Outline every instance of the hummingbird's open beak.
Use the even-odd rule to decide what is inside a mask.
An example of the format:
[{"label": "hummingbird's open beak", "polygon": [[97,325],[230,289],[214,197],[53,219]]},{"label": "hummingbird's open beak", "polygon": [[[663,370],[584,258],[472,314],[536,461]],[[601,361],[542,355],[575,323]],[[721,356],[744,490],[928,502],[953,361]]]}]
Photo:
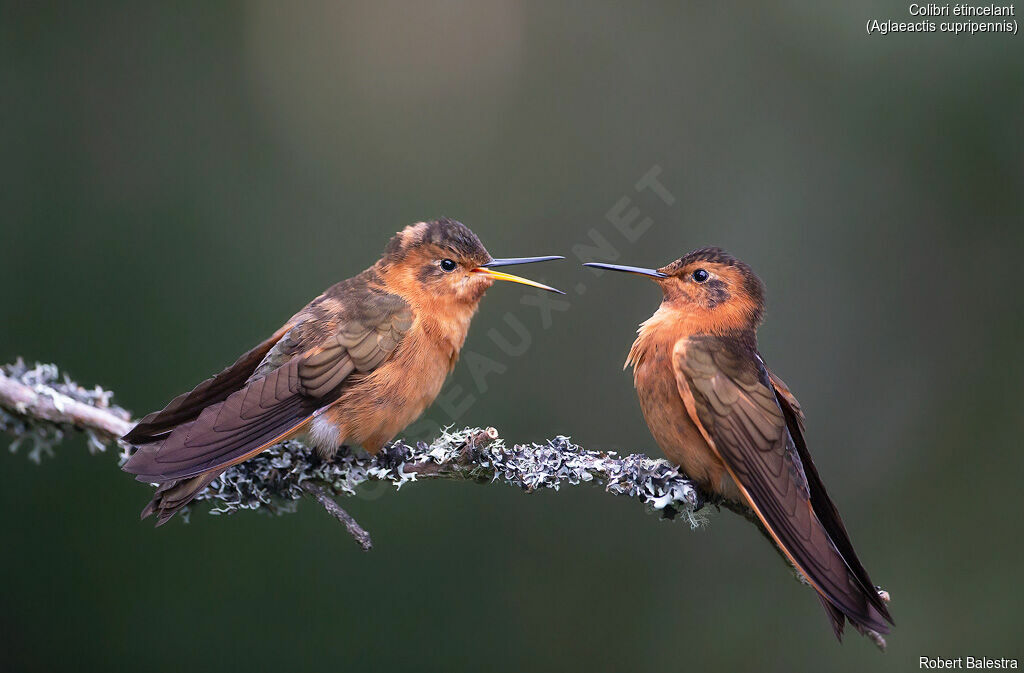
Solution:
[{"label": "hummingbird's open beak", "polygon": [[584,266],[642,275],[659,279],[668,277],[668,275],[654,269],[602,263],[584,263]]},{"label": "hummingbird's open beak", "polygon": [[557,289],[514,275],[492,270],[493,267],[508,266],[513,265],[564,259],[562,256],[543,256],[535,257],[494,259],[470,271],[474,273],[479,273],[497,280],[502,280],[514,282],[561,294],[566,294]]}]

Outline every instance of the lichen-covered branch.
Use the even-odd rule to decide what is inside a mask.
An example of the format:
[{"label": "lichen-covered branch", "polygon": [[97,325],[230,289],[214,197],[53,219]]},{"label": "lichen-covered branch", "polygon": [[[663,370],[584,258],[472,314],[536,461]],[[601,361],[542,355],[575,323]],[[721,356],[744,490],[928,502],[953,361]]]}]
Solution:
[{"label": "lichen-covered branch", "polygon": [[30,459],[38,463],[44,455],[53,455],[53,447],[61,441],[67,431],[75,429],[86,433],[91,452],[104,451],[106,446],[130,430],[133,424],[127,411],[111,403],[112,393],[97,386],[92,389],[85,389],[65,376],[61,377],[55,364],[38,364],[30,368],[19,358],[14,364],[0,366],[0,430],[14,435],[15,439],[10,448],[14,453],[26,442],[33,444],[28,454]]},{"label": "lichen-covered branch", "polygon": [[[528,492],[587,484],[600,485],[609,494],[631,497],[666,518],[681,516],[695,528],[700,522],[696,514],[708,500],[671,463],[639,454],[621,456],[614,452],[585,450],[563,435],[541,443],[506,445],[495,428],[467,428],[457,431],[445,430],[431,443],[394,441],[375,456],[343,449],[330,461],[323,461],[311,448],[296,440],[285,441],[226,471],[195,499],[211,503],[211,514],[230,514],[242,509],[280,513],[293,512],[300,497],[311,497],[339,521],[364,551],[373,547],[369,533],[333,499],[338,496],[357,496],[366,482],[390,483],[397,489],[411,482],[440,479],[509,484]],[[14,435],[11,452],[30,442],[29,458],[39,463],[69,431],[84,431],[93,454],[115,443],[120,449],[120,464],[126,461],[132,448],[118,439],[134,425],[127,411],[110,403],[113,394],[98,387],[88,390],[61,375],[55,365],[28,366],[19,359],[15,364],[0,366],[0,431]],[[739,513],[767,532],[749,509],[739,503],[713,501]],[[885,639],[869,629],[866,634],[884,651]],[[888,602],[888,594],[879,587],[878,592]],[[805,581],[797,570],[796,579]]]},{"label": "lichen-covered branch", "polygon": [[336,503],[325,489],[311,481],[303,482],[303,488],[323,506],[325,510],[340,521],[364,551],[369,551],[372,547],[372,541],[369,533],[358,524],[353,517]]},{"label": "lichen-covered branch", "polygon": [[[341,521],[364,550],[370,547],[369,535],[331,498],[357,495],[365,482],[385,482],[399,488],[416,481],[443,479],[509,484],[529,492],[585,484],[601,485],[607,493],[633,498],[670,519],[680,514],[692,525],[699,523],[694,513],[705,504],[702,495],[669,462],[637,454],[621,456],[613,452],[585,450],[563,435],[541,443],[507,445],[495,429],[468,428],[457,431],[446,430],[431,443],[394,441],[374,457],[362,451],[342,451],[327,463],[301,441],[288,440],[228,470],[196,498],[210,502],[212,514],[225,514],[244,509],[279,513],[292,511],[300,497],[313,498]],[[100,450],[117,443],[123,463],[131,448],[117,440],[133,426],[128,412],[111,404],[111,393],[97,387],[88,391],[59,373],[56,365],[27,366],[20,361],[0,368],[0,430],[13,434],[12,452],[31,440],[30,458],[38,462],[71,430],[85,431],[91,449]]]}]

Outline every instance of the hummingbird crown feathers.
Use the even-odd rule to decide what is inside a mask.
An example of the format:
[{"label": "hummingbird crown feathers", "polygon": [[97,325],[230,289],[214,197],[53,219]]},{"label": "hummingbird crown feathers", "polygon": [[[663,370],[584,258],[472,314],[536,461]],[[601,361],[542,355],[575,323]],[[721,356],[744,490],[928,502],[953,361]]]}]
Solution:
[{"label": "hummingbird crown feathers", "polygon": [[456,257],[484,263],[492,259],[477,236],[467,226],[451,218],[444,217],[414,224],[395,234],[386,247],[384,256],[389,263],[401,262],[414,250],[430,246],[449,251]]}]

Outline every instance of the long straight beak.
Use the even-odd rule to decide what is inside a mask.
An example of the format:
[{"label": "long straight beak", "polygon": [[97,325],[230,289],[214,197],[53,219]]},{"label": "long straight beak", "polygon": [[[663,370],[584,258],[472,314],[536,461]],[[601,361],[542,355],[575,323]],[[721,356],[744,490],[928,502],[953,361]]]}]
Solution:
[{"label": "long straight beak", "polygon": [[565,258],[562,256],[540,256],[538,257],[531,257],[509,258],[494,259],[480,266],[487,268],[491,268],[539,262],[560,260]]},{"label": "long straight beak", "polygon": [[669,276],[654,269],[602,263],[584,263],[584,266],[636,274],[661,279]]},{"label": "long straight beak", "polygon": [[518,283],[560,294],[566,294],[555,288],[541,284],[531,280],[502,272],[492,270],[492,267],[496,267],[564,259],[562,256],[544,256],[540,257],[507,258],[495,259],[471,270],[472,273],[479,273],[497,280],[504,280]]}]

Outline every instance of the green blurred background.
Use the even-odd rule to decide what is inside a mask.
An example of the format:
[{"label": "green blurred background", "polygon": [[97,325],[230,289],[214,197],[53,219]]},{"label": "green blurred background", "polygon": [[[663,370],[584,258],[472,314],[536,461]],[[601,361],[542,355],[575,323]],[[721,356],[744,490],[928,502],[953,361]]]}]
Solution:
[{"label": "green blurred background", "polygon": [[[812,451],[869,570],[892,594],[896,628],[885,656],[854,634],[838,646],[811,591],[797,584],[759,534],[732,513],[711,513],[708,527],[692,532],[592,487],[526,495],[509,488],[443,482],[368,492],[344,504],[373,533],[376,549],[363,554],[320,508],[304,502],[296,515],[211,517],[199,512],[158,530],[136,520],[149,492],[74,438],[38,468],[21,455],[0,455],[0,627],[4,670],[481,670],[913,670],[920,656],[1021,656],[1022,388],[1020,258],[1024,217],[1024,37],[864,34],[867,18],[908,19],[901,2],[806,4],[505,2],[0,4],[0,286],[4,288],[0,356],[57,362],[83,384],[101,383],[137,415],[151,410],[230,362],[327,286],[372,264],[393,232],[415,221],[447,214],[472,226],[495,256],[563,253],[571,261],[531,268],[530,275],[570,291],[548,322],[519,285],[494,287],[475,321],[465,348],[505,369],[477,381],[463,362],[446,390],[475,400],[457,420],[435,406],[432,422],[496,426],[509,441],[539,440],[564,432],[587,447],[656,453],[622,364],[637,324],[655,310],[660,294],[644,281],[583,271],[571,251],[603,237],[625,264],[661,265],[700,245],[721,245],[753,265],[770,291],[760,350],[804,403]],[[527,352],[508,356],[488,334],[494,328],[514,342],[509,314],[531,334]],[[635,207],[652,224],[631,242],[609,220]],[[653,168],[672,199],[634,187]]]}]

